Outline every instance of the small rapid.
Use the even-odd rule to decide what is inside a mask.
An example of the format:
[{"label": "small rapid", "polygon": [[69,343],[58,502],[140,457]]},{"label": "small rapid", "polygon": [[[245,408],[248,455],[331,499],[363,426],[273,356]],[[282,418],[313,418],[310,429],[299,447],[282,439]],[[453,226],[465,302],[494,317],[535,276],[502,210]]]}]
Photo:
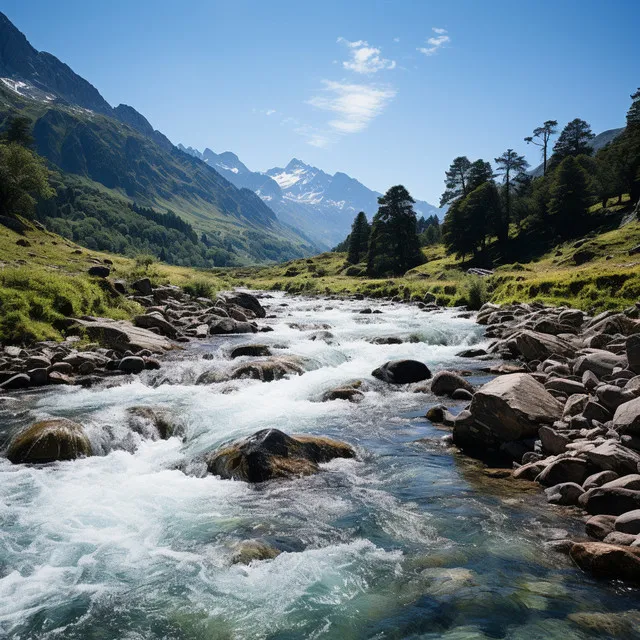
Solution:
[{"label": "small rapid", "polygon": [[[486,477],[479,464],[462,457],[442,440],[447,433],[424,419],[425,409],[439,400],[410,386],[395,388],[375,380],[370,371],[390,359],[409,358],[423,361],[432,369],[465,369],[475,385],[489,379],[477,362],[454,355],[467,346],[484,344],[482,327],[456,310],[425,312],[412,305],[331,300],[273,295],[268,300],[270,333],[217,337],[191,344],[164,359],[162,369],[90,389],[72,387],[17,394],[0,401],[0,444],[25,425],[46,417],[66,417],[82,422],[97,456],[39,467],[13,464],[0,457],[0,637],[21,639],[146,640],[341,638],[572,639],[604,637],[584,622],[586,613],[622,613],[636,608],[638,592],[591,579],[544,544],[580,529],[580,520],[549,509],[537,490]],[[206,475],[198,464],[199,457],[226,442],[272,426],[288,433],[327,435],[355,446],[358,458],[332,460],[316,476],[251,485]],[[229,359],[230,348],[250,342],[268,345],[274,355],[296,359],[305,373],[270,382],[229,379],[229,371],[252,358]],[[128,428],[127,409],[141,406],[167,409],[179,426],[178,436],[163,440],[148,439]],[[234,548],[245,539],[262,539],[283,551],[277,557],[247,565],[232,563]],[[364,399],[356,405],[343,400],[321,402],[327,390],[362,379]],[[640,637],[623,625],[606,637]],[[209,371],[218,375],[220,382],[196,384]],[[374,344],[378,338],[401,338],[401,344]],[[366,305],[381,313],[359,313]]]}]

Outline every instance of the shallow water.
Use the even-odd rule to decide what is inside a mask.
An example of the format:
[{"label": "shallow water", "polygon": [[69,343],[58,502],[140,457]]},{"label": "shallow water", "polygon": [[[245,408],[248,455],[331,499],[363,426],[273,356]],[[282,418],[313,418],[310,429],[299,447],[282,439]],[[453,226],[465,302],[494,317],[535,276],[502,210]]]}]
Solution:
[{"label": "shallow water", "polygon": [[[357,314],[366,304],[275,296],[270,302],[272,333],[216,339],[193,345],[167,362],[161,370],[107,389],[66,388],[14,396],[18,401],[0,403],[0,443],[24,425],[44,416],[66,416],[84,423],[98,457],[36,468],[14,465],[0,458],[0,638],[112,640],[266,638],[273,640],[316,638],[578,639],[596,637],[640,638],[631,624],[590,628],[568,617],[577,613],[620,612],[636,609],[639,592],[613,583],[600,583],[574,569],[567,559],[545,548],[544,541],[582,532],[582,520],[547,505],[537,489],[485,477],[479,465],[457,454],[441,441],[446,434],[422,417],[427,407],[438,402],[432,395],[389,388],[371,378],[370,371],[389,359],[408,357],[424,361],[432,368],[477,368],[472,382],[484,382],[478,363],[454,356],[464,346],[483,343],[482,328],[452,311],[427,313],[409,305],[376,304],[383,314]],[[226,441],[268,427],[333,436],[357,446],[358,460],[333,460],[317,476],[253,486],[199,474],[198,456]],[[229,346],[251,341],[270,344],[278,354],[302,357],[306,374],[270,383],[244,380],[203,386],[193,384],[202,371],[230,369]],[[125,426],[125,409],[138,405],[164,406],[174,411],[184,428],[185,440],[143,441]],[[230,563],[236,543],[258,537],[287,550],[275,559],[245,566]],[[367,382],[363,403],[318,402],[324,391],[356,379]],[[411,337],[413,342],[383,346],[367,342],[375,336]],[[309,338],[323,329],[334,334],[329,342]]]}]

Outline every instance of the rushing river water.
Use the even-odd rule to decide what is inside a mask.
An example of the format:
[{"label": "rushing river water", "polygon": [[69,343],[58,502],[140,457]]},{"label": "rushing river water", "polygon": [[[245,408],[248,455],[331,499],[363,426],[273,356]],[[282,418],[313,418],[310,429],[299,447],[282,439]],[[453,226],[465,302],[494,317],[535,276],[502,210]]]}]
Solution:
[{"label": "rushing river water", "polygon": [[[617,615],[618,626],[587,628],[584,613],[626,612],[637,607],[638,592],[618,585],[598,582],[573,568],[569,560],[545,547],[545,541],[583,531],[581,521],[547,505],[537,488],[486,477],[479,466],[443,444],[445,434],[422,417],[435,398],[406,388],[395,389],[374,380],[369,372],[387,360],[406,357],[424,361],[432,368],[479,369],[480,363],[454,356],[465,345],[482,344],[482,328],[452,311],[426,313],[410,305],[376,304],[383,314],[359,315],[365,303],[276,296],[270,302],[272,333],[218,338],[193,345],[166,361],[162,369],[105,389],[66,388],[20,395],[0,405],[0,441],[39,417],[64,416],[83,422],[99,456],[41,467],[15,466],[0,458],[0,638],[79,640],[373,638],[519,639],[637,637],[637,624],[623,624],[629,614]],[[331,461],[317,476],[253,486],[199,474],[192,461],[223,442],[272,426],[289,433],[324,434],[356,445],[358,459]],[[227,370],[244,360],[228,361],[229,346],[252,341],[269,344],[277,354],[303,357],[306,374],[270,383],[246,380],[195,386],[196,377],[209,369]],[[184,440],[143,441],[125,426],[125,409],[141,405],[168,407],[184,425]],[[245,565],[230,563],[236,543],[254,537],[286,549],[278,558]],[[359,378],[368,384],[363,403],[319,402],[324,391]],[[411,340],[399,345],[373,345],[370,338],[393,335]],[[310,340],[311,336],[327,329],[334,338]],[[488,379],[477,371],[470,381],[478,384]]]}]

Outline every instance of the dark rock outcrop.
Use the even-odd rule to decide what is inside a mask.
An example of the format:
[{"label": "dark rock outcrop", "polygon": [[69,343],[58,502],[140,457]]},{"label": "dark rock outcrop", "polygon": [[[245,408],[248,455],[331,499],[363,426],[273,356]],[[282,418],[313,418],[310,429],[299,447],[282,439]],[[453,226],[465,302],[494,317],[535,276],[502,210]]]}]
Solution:
[{"label": "dark rock outcrop", "polygon": [[276,429],[264,429],[247,438],[222,447],[207,457],[206,462],[208,471],[223,478],[255,483],[281,478],[309,475],[319,471],[319,464],[327,462],[335,458],[353,458],[355,453],[352,447],[347,444],[319,436],[300,435],[290,436]]}]

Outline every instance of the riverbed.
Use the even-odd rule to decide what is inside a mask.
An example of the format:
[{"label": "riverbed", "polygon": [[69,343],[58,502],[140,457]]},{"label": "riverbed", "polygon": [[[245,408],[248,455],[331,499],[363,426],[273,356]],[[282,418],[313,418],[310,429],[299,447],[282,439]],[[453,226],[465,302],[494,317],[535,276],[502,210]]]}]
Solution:
[{"label": "riverbed", "polygon": [[[639,591],[587,577],[546,543],[584,532],[579,513],[548,505],[536,485],[491,478],[476,464],[447,445],[447,432],[424,419],[425,410],[440,401],[429,393],[414,393],[414,385],[394,388],[371,377],[372,370],[390,359],[409,358],[425,362],[433,372],[443,369],[466,370],[476,386],[491,379],[479,370],[489,363],[456,356],[465,346],[484,346],[483,328],[457,310],[423,311],[414,305],[295,297],[276,293],[266,300],[272,332],[195,341],[164,359],[162,368],[90,389],[67,387],[8,395],[0,403],[0,444],[21,428],[43,417],[68,417],[83,424],[97,456],[39,467],[15,465],[0,457],[0,637],[23,639],[141,640],[359,638],[535,639],[636,638],[638,625],[623,623],[638,604]],[[251,485],[203,474],[200,456],[228,441],[271,426],[287,432],[326,435],[354,445],[358,458],[330,461],[316,476]],[[305,374],[267,383],[254,380],[233,380],[207,385],[195,384],[200,374],[213,370],[223,374],[249,357],[230,362],[229,348],[250,342],[267,344],[276,355],[299,358]],[[127,428],[126,410],[134,405],[169,408],[181,428],[180,437],[151,441]],[[257,538],[283,551],[276,558],[244,565],[231,563],[237,544]],[[363,402],[321,401],[324,392],[356,380],[363,380]],[[591,613],[617,613],[618,626],[598,628]],[[371,339],[401,337],[403,344],[372,344]],[[465,405],[448,401],[454,413]],[[360,313],[366,306],[381,313]]]}]

